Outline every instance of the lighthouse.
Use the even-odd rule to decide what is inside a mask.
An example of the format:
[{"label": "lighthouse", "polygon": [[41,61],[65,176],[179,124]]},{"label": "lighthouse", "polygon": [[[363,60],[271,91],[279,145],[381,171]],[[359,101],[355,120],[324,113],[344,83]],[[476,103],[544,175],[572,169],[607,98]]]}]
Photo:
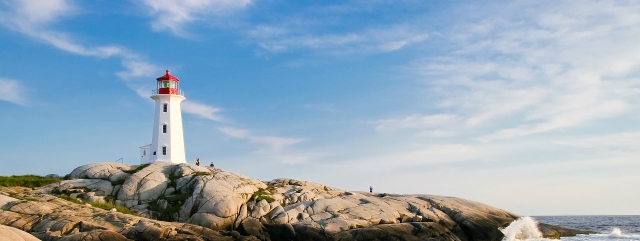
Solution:
[{"label": "lighthouse", "polygon": [[166,70],[166,74],[156,79],[157,81],[157,88],[153,92],[151,97],[155,102],[155,112],[153,128],[152,143],[148,145],[140,147],[141,151],[141,164],[157,162],[186,163],[184,143],[184,139],[180,104],[185,98],[179,88],[179,79],[171,74],[169,70]]}]

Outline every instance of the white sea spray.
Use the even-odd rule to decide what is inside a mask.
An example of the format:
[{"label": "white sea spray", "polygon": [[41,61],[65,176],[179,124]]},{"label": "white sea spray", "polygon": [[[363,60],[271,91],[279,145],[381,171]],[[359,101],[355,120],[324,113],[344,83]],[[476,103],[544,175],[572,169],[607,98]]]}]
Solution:
[{"label": "white sea spray", "polygon": [[536,239],[542,239],[543,235],[539,230],[537,221],[530,217],[521,217],[510,224],[505,228],[501,228],[500,230],[504,235],[503,241],[529,240]]}]

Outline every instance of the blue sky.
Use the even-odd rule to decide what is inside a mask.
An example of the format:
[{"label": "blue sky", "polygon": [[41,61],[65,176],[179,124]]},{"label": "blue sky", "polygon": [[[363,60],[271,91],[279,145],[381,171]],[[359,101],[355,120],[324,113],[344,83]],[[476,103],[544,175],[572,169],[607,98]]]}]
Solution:
[{"label": "blue sky", "polygon": [[370,1],[291,1],[263,0],[174,1],[164,0],[96,1],[50,0],[46,1],[1,0],[0,5],[0,135],[0,175],[66,173],[79,165],[96,162],[113,162],[123,157],[125,163],[138,164],[139,147],[151,143],[154,104],[149,97],[157,79],[168,68],[179,78],[187,100],[182,104],[187,161],[199,157],[204,163],[215,162],[217,167],[263,180],[285,177],[307,180],[349,190],[367,190],[370,185],[378,192],[456,196],[484,202],[523,215],[608,214],[640,214],[640,194],[634,184],[640,183],[640,111],[638,105],[640,90],[640,4],[632,1]]}]

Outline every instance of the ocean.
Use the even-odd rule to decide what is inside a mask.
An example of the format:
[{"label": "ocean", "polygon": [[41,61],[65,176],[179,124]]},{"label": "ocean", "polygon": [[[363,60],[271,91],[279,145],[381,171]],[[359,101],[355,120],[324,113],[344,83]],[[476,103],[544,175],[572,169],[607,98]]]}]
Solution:
[{"label": "ocean", "polygon": [[502,231],[505,235],[504,241],[554,241],[551,239],[542,238],[536,227],[536,223],[539,222],[573,229],[594,231],[598,234],[582,235],[578,235],[574,237],[562,237],[560,241],[640,241],[640,216],[636,215],[614,216],[542,216],[524,217],[515,221]]}]

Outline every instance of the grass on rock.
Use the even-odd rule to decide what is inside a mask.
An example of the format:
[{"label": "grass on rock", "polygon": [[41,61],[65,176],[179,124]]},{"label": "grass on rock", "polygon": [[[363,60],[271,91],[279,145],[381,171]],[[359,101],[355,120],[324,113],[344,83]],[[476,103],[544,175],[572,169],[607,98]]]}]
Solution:
[{"label": "grass on rock", "polygon": [[134,169],[130,170],[124,170],[123,172],[130,174],[133,174],[141,170],[150,165],[151,164],[142,164],[138,166]]},{"label": "grass on rock", "polygon": [[261,200],[265,200],[269,203],[270,203],[276,200],[274,198],[270,196],[270,193],[266,190],[262,188],[259,188],[256,192],[255,191],[250,199],[254,199],[256,203],[260,202]]},{"label": "grass on rock", "polygon": [[129,208],[122,206],[118,206],[111,203],[100,203],[87,201],[83,201],[76,198],[73,198],[67,195],[55,195],[58,197],[65,200],[78,204],[89,204],[94,207],[103,209],[105,210],[109,210],[115,207],[117,211],[121,213],[139,216],[139,214],[135,212],[130,210]]},{"label": "grass on rock", "polygon": [[33,188],[37,187],[41,187],[49,184],[58,182],[62,180],[61,178],[50,178],[34,175],[20,175],[18,176],[14,175],[12,176],[0,176],[0,186],[11,187],[16,187],[16,186]]},{"label": "grass on rock", "polygon": [[211,173],[209,172],[194,172],[190,175],[197,176],[204,176],[211,175]]}]

